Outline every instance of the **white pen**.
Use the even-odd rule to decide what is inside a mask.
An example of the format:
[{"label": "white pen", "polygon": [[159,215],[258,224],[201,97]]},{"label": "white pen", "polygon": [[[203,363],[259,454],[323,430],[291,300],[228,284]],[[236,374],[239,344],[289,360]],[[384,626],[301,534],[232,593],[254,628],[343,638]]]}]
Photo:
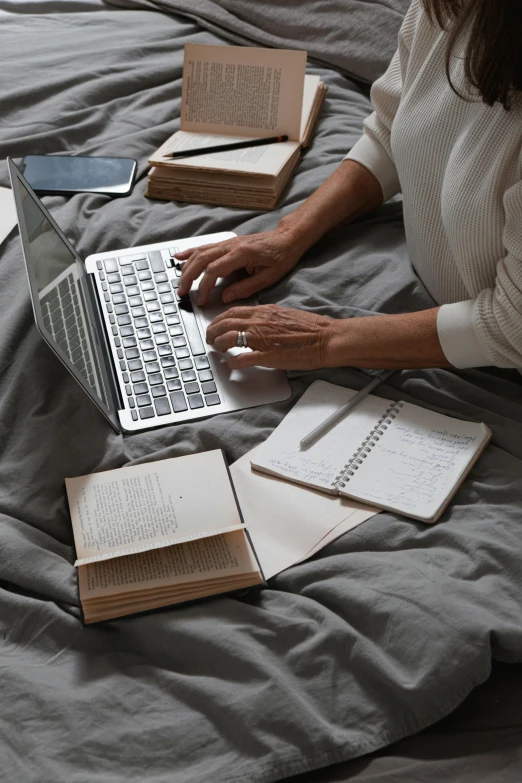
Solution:
[{"label": "white pen", "polygon": [[336,411],[332,414],[301,440],[299,446],[301,451],[310,446],[332,428],[336,424],[362,400],[374,390],[377,386],[388,378],[394,371],[390,370],[383,373],[375,378]]}]

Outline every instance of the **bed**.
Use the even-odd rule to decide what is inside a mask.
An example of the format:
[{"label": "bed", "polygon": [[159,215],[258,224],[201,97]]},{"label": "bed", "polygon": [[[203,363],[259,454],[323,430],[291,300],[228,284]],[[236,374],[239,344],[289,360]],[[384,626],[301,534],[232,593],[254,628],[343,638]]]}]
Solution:
[{"label": "bed", "polygon": [[[2,666],[0,720],[0,779],[22,783],[120,781],[223,783],[430,781],[518,782],[522,764],[520,711],[517,695],[522,684],[522,382],[515,370],[409,371],[393,375],[381,393],[453,415],[485,421],[494,439],[438,525],[430,527],[384,512],[330,545],[311,560],[281,574],[242,598],[225,597],[87,628],[82,625],[76,584],[72,538],[63,485],[63,478],[222,446],[230,463],[265,439],[312,381],[319,378],[360,389],[367,377],[355,368],[291,374],[292,398],[285,402],[125,437],[115,435],[44,345],[34,327],[17,231],[0,246],[0,660]],[[334,169],[358,136],[369,109],[368,86],[390,55],[404,2],[363,3],[356,0],[327,4],[337,14],[308,68],[328,83],[329,91],[315,137],[278,209],[272,213],[151,201],[144,198],[148,155],[177,128],[184,42],[265,42],[272,32],[260,22],[268,0],[260,1],[258,23],[235,12],[236,27],[218,14],[239,10],[239,0],[225,2],[118,0],[120,8],[97,0],[0,0],[0,49],[2,53],[0,157],[59,152],[134,156],[138,161],[138,179],[131,197],[121,200],[86,194],[44,200],[80,254],[223,230],[244,234],[267,228],[305,199]],[[338,317],[423,309],[434,304],[408,263],[399,197],[372,215],[328,236],[306,255],[295,273],[261,295],[261,302],[276,302]],[[373,12],[375,24],[360,27],[361,6]],[[348,46],[340,46],[344,7]],[[8,186],[7,167],[0,163],[0,185]],[[301,32],[305,37],[315,27],[308,17]],[[286,3],[296,20],[300,4]],[[349,41],[356,28],[363,34],[358,43]]]}]

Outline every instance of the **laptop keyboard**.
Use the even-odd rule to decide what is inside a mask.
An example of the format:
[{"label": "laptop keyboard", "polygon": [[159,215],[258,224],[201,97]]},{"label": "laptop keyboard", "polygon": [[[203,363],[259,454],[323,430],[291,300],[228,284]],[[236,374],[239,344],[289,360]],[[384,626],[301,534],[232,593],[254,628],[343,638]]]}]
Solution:
[{"label": "laptop keyboard", "polygon": [[53,337],[59,346],[82,376],[86,377],[91,387],[96,387],[93,371],[92,360],[82,320],[77,284],[72,272],[62,279],[60,283],[40,299],[45,328]]},{"label": "laptop keyboard", "polygon": [[[156,250],[97,261],[97,268],[123,378],[125,395],[134,421],[220,405],[220,400],[209,361],[189,297],[180,298],[177,293],[178,279],[181,275],[173,258],[177,248],[166,251]],[[165,264],[175,270],[175,277],[169,281]]]}]

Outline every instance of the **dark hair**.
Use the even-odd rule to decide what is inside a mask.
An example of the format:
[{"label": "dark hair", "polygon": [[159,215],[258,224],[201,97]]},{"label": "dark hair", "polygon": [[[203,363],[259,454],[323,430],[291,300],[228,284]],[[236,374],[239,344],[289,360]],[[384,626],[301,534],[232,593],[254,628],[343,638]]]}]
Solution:
[{"label": "dark hair", "polygon": [[512,90],[522,90],[522,7],[521,0],[421,0],[430,20],[437,23],[444,30],[448,31],[449,37],[446,55],[446,73],[452,89],[457,92],[451,81],[450,72],[450,62],[456,44],[463,36],[467,37],[465,60],[465,75],[470,84],[478,90],[484,102],[491,107],[499,101],[507,111],[510,107]]}]

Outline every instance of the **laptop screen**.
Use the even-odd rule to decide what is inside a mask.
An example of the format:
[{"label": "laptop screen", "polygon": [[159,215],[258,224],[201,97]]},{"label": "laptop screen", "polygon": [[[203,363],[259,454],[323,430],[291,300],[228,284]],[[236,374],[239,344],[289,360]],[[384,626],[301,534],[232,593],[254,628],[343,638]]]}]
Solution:
[{"label": "laptop screen", "polygon": [[39,201],[24,185],[22,176],[17,172],[18,176],[11,179],[15,193],[20,231],[32,292],[33,303],[38,324],[46,339],[83,385],[96,402],[109,412],[114,409],[104,366],[106,360],[92,325],[95,317],[86,283],[86,275],[79,260],[47,216],[46,211]]}]

